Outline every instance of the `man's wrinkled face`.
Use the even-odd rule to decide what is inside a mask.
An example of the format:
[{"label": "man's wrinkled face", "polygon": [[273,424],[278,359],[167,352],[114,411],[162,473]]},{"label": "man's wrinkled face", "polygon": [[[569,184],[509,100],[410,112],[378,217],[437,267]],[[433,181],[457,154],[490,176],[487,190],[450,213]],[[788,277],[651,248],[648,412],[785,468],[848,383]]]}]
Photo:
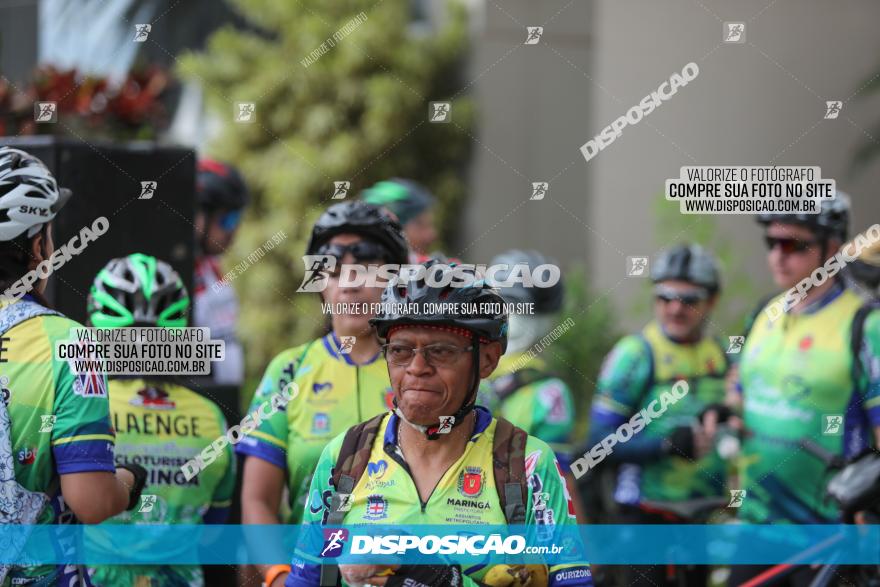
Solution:
[{"label": "man's wrinkled face", "polygon": [[[398,405],[408,420],[417,424],[428,426],[438,423],[441,416],[449,416],[456,413],[470,393],[473,380],[472,351],[466,350],[471,344],[471,340],[458,334],[430,328],[412,326],[395,331],[387,342],[390,346],[386,352],[390,379]],[[480,378],[488,377],[496,367],[501,354],[500,343],[480,344]],[[424,352],[416,352],[405,366],[394,364],[396,356],[405,358],[413,348]],[[428,351],[428,356],[435,364],[426,359],[424,347],[432,347],[434,351]]]}]

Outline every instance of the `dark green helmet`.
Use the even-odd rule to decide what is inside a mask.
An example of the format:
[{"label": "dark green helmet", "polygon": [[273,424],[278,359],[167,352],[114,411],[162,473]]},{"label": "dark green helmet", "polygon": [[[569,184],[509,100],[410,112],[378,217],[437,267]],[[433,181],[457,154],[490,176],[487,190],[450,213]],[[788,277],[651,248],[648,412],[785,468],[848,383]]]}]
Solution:
[{"label": "dark green helmet", "polygon": [[125,257],[113,259],[98,273],[91,287],[88,299],[88,314],[91,325],[95,327],[112,328],[135,326],[186,327],[190,299],[178,273],[167,263],[147,254],[135,253]]},{"label": "dark green helmet", "polygon": [[434,205],[436,201],[434,197],[426,188],[411,180],[399,178],[392,178],[391,180],[381,181],[361,193],[361,200],[374,205],[386,207],[396,215],[400,223],[403,227],[420,214]]}]

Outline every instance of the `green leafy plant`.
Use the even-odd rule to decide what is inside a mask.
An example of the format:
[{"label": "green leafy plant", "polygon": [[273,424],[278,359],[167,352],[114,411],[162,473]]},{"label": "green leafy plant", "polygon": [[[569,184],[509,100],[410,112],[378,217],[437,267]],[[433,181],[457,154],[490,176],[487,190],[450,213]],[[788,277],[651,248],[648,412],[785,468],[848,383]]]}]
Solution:
[{"label": "green leafy plant", "polygon": [[[218,137],[211,147],[211,154],[241,167],[254,196],[235,244],[224,261],[231,267],[260,246],[268,236],[282,228],[290,237],[235,282],[236,289],[247,292],[240,319],[240,334],[248,350],[247,365],[250,376],[260,373],[272,356],[319,333],[324,325],[316,296],[295,293],[303,277],[302,255],[314,220],[332,203],[333,181],[351,181],[348,198],[377,181],[393,176],[411,177],[425,184],[439,197],[438,219],[442,226],[451,226],[449,210],[457,210],[464,193],[463,168],[470,154],[473,102],[460,94],[463,84],[457,77],[467,43],[466,11],[459,3],[447,3],[443,26],[429,34],[416,34],[410,26],[410,1],[389,0],[371,5],[367,13],[364,4],[355,0],[280,2],[273,0],[233,0],[233,6],[251,27],[248,31],[227,26],[211,36],[203,53],[184,55],[179,69],[182,77],[202,84],[208,103],[223,124]],[[427,122],[430,101],[451,101],[452,123],[440,124]],[[255,123],[246,124],[234,122],[236,102],[255,103]]]}]

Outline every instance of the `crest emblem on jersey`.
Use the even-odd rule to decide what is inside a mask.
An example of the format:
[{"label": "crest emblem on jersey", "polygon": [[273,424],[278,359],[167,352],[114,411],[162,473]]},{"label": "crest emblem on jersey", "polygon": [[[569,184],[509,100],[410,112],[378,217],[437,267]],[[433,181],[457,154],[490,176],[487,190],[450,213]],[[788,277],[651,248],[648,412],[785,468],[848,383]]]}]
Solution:
[{"label": "crest emblem on jersey", "polygon": [[104,374],[94,371],[89,371],[84,373],[76,375],[73,384],[74,393],[83,397],[91,398],[98,397],[107,397],[107,386]]},{"label": "crest emblem on jersey", "polygon": [[467,467],[459,474],[458,485],[459,492],[464,496],[472,498],[477,497],[482,493],[484,484],[485,476],[482,468],[478,467]]},{"label": "crest emblem on jersey", "polygon": [[324,434],[328,432],[330,428],[329,417],[326,413],[319,412],[314,415],[312,425],[312,434]]},{"label": "crest emblem on jersey", "polygon": [[169,395],[165,390],[154,387],[146,387],[139,390],[136,396],[130,399],[129,402],[132,405],[145,408],[163,410],[170,410],[176,407],[176,403],[169,399]]},{"label": "crest emblem on jersey", "polygon": [[388,517],[388,502],[382,495],[374,494],[368,497],[366,511],[363,517],[364,519],[374,521],[383,519]]}]

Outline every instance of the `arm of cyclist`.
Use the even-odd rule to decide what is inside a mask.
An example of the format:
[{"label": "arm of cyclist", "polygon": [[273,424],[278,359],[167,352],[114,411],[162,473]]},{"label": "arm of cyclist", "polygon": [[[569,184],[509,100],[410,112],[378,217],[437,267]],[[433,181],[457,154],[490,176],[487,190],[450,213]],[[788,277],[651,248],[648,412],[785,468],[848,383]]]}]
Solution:
[{"label": "arm of cyclist", "polygon": [[[62,496],[79,521],[86,524],[97,524],[128,509],[131,497],[132,489],[135,485],[135,478],[132,472],[119,468],[114,474],[109,472],[86,472],[61,475],[60,480]],[[98,495],[102,499],[95,499]]]},{"label": "arm of cyclist", "polygon": [[[614,434],[618,427],[632,418],[641,408],[642,399],[646,393],[651,380],[651,362],[650,351],[645,343],[637,336],[628,336],[619,341],[603,363],[591,411],[591,427],[587,449],[600,445],[604,439]],[[626,443],[617,443],[607,456],[610,461],[638,463],[648,462],[663,455],[665,448],[663,439],[634,434]]]},{"label": "arm of cyclist", "polygon": [[869,421],[874,431],[874,449],[880,449],[880,311],[874,311],[866,318],[862,343],[858,359],[861,363],[864,380],[860,385],[864,391],[864,400],[863,404]]}]

